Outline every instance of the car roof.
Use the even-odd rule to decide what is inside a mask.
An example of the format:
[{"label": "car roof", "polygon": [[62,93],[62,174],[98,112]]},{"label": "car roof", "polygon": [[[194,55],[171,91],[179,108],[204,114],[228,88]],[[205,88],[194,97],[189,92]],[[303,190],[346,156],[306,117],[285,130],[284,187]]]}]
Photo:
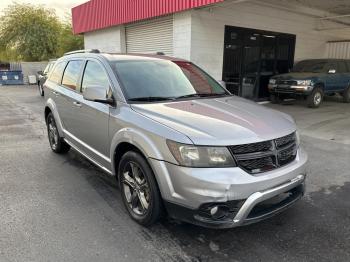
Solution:
[{"label": "car roof", "polygon": [[330,59],[324,58],[326,59],[308,59],[300,60],[299,62],[307,61],[322,62],[330,62],[345,61],[350,61],[350,59],[340,59],[328,58]]},{"label": "car roof", "polygon": [[154,54],[139,54],[135,53],[131,54],[115,53],[101,53],[106,59],[114,61],[127,61],[134,60],[132,61],[139,60],[145,61],[150,60],[164,60],[176,62],[189,62],[186,60],[182,59],[164,55]]},{"label": "car roof", "polygon": [[135,53],[131,54],[119,53],[115,53],[93,52],[81,52],[77,51],[77,52],[68,53],[63,56],[62,58],[68,58],[66,59],[81,57],[79,58],[90,57],[96,57],[101,56],[110,61],[135,61],[139,60],[140,61],[163,60],[175,62],[190,62],[187,60],[173,57],[159,54],[141,54]]}]

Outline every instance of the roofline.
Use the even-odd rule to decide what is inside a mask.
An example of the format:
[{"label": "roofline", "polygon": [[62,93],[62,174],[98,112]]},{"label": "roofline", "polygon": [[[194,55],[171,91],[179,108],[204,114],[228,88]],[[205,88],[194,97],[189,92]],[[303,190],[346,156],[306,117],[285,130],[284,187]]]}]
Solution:
[{"label": "roofline", "polygon": [[223,2],[225,0],[143,0],[135,0],[131,2],[130,0],[120,0],[116,1],[112,0],[107,1],[103,0],[92,0],[72,8],[72,21],[74,34],[79,34],[87,32],[106,28],[114,26],[147,19],[166,15],[191,9]]},{"label": "roofline", "polygon": [[184,59],[168,56],[157,54],[151,54],[131,53],[118,53],[98,52],[89,52],[89,50],[76,50],[78,51],[74,51],[67,53],[63,56],[58,59],[62,59],[64,60],[65,58],[69,59],[73,57],[74,58],[93,57],[102,56],[106,59],[109,60],[111,59],[107,57],[110,56],[115,56],[124,57],[122,56],[129,57],[137,57],[141,59],[142,57],[147,58],[152,58],[161,60],[165,60],[175,62],[181,62],[190,63],[190,61]]},{"label": "roofline", "polygon": [[304,61],[346,61],[350,60],[350,59],[336,58],[318,58],[314,59],[310,58],[312,59],[305,59],[299,60],[299,62]]},{"label": "roofline", "polygon": [[133,53],[101,53],[103,56],[104,54],[113,56],[114,55],[122,56],[139,57],[152,58],[156,58],[162,60],[167,60],[175,62],[191,62],[189,61],[188,60],[174,57],[163,55],[155,54],[151,54]]}]

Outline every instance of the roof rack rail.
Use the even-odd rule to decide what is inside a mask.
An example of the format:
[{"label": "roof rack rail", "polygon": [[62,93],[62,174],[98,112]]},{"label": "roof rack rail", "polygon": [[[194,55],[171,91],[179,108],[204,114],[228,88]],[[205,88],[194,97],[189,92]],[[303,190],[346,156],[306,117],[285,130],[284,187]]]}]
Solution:
[{"label": "roof rack rail", "polygon": [[99,53],[101,52],[97,49],[87,49],[83,50],[77,50],[65,53],[64,52],[64,56],[69,55],[81,53]]},{"label": "roof rack rail", "polygon": [[139,54],[150,55],[154,55],[165,56],[165,53],[161,51],[157,51],[155,52],[151,51],[151,52],[134,53],[130,53],[131,55],[134,54]]}]

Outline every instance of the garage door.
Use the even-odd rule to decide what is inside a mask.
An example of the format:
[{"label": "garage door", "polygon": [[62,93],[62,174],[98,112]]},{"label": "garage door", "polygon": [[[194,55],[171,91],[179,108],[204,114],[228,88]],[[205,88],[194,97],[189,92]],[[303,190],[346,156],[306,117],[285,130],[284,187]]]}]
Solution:
[{"label": "garage door", "polygon": [[327,45],[327,52],[328,58],[346,59],[350,59],[350,42],[348,41],[344,41],[342,42],[328,42]]},{"label": "garage door", "polygon": [[160,18],[154,19],[143,22],[131,24],[126,27],[126,43],[127,53],[150,53],[163,52],[167,55],[173,55],[173,16],[167,16]]}]

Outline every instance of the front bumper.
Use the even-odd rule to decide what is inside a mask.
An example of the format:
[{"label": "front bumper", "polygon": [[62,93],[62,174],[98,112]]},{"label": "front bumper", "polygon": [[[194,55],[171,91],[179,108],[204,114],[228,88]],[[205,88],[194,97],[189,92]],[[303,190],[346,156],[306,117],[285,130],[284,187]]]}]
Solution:
[{"label": "front bumper", "polygon": [[[268,217],[283,210],[297,201],[302,195],[304,191],[304,182],[306,175],[306,170],[307,155],[303,150],[299,149],[296,159],[289,164],[280,168],[264,173],[259,174],[254,176],[237,167],[233,168],[188,168],[175,165],[162,161],[152,159],[150,161],[158,182],[160,190],[170,216],[203,226],[220,228],[233,227],[252,223]],[[293,197],[281,202],[274,206],[270,206],[266,209],[255,212],[264,201],[274,198],[285,192],[290,192]],[[215,205],[220,206],[225,206],[228,212],[228,216],[223,219],[213,219],[202,211],[207,211]]]},{"label": "front bumper", "polygon": [[[210,228],[231,228],[255,223],[268,218],[283,211],[298,201],[303,195],[305,191],[305,175],[299,175],[298,177],[282,185],[263,191],[256,192],[247,199],[243,201],[237,201],[234,203],[219,203],[217,206],[237,204],[237,211],[228,211],[226,216],[219,218],[219,219],[210,217],[209,212],[204,212],[204,208],[202,209],[192,210],[172,203],[166,202],[166,207],[170,216],[190,223]],[[266,201],[285,193],[290,195],[279,202],[268,205],[261,205]],[[210,205],[215,207],[215,204]]]},{"label": "front bumper", "polygon": [[279,84],[273,85],[269,84],[268,87],[270,93],[280,94],[278,93],[285,94],[304,95],[310,94],[312,92],[313,88],[313,86],[303,86],[285,85],[277,85]]}]

